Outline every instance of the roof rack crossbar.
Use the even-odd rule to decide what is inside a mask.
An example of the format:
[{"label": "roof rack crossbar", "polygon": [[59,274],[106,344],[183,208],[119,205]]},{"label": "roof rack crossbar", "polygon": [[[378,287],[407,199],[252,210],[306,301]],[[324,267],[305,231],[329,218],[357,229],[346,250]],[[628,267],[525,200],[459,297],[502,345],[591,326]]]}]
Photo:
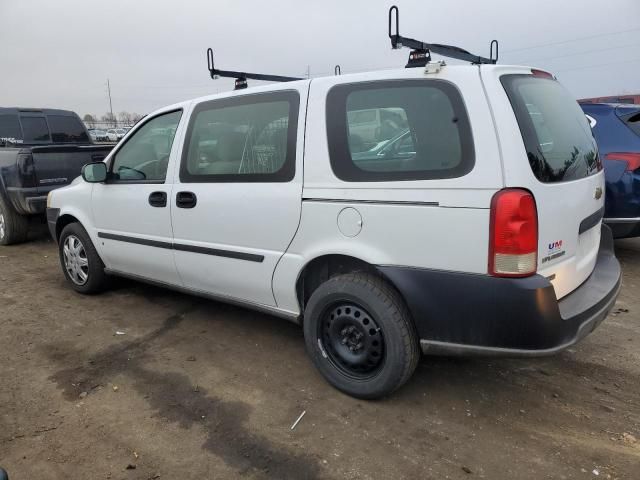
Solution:
[{"label": "roof rack crossbar", "polygon": [[[470,62],[474,64],[496,64],[498,57],[498,44],[497,40],[492,40],[490,48],[490,58],[475,55],[461,48],[449,45],[428,43],[399,35],[399,12],[398,7],[394,5],[389,9],[388,18],[388,35],[391,41],[391,45],[393,49],[398,49],[402,47],[408,47],[415,51],[411,53],[422,53],[425,60],[421,66],[423,66],[430,58],[429,52],[437,54],[446,57]],[[411,57],[408,66],[419,66],[412,63]],[[495,58],[493,58],[493,52],[495,44]],[[394,28],[394,11],[395,13],[395,30]]]},{"label": "roof rack crossbar", "polygon": [[246,80],[249,79],[276,82],[284,82],[300,80],[304,78],[298,77],[293,77],[277,75],[253,73],[247,72],[233,71],[216,69],[214,63],[212,48],[207,48],[207,55],[208,69],[212,79],[219,77],[236,78],[236,89],[241,88],[246,88]]}]

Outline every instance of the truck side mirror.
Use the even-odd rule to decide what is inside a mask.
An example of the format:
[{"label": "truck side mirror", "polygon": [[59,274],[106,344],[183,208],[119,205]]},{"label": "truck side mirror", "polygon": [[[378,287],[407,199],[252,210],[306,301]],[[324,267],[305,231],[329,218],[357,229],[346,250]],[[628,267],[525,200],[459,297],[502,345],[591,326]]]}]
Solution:
[{"label": "truck side mirror", "polygon": [[101,183],[106,181],[107,175],[107,167],[106,163],[102,162],[95,162],[84,165],[81,173],[82,177],[86,182],[91,183]]}]

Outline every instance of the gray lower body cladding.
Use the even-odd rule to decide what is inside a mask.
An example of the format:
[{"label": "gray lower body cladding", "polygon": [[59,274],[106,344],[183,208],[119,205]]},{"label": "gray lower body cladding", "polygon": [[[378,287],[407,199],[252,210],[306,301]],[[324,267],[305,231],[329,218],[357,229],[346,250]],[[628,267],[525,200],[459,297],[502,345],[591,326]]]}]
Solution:
[{"label": "gray lower body cladding", "polygon": [[549,280],[539,275],[523,278],[501,278],[484,275],[438,271],[406,267],[378,266],[379,271],[393,283],[403,296],[412,314],[424,353],[449,354],[530,356],[553,354],[575,343],[595,329],[606,316],[615,303],[621,284],[621,269],[613,250],[613,237],[609,228],[603,224],[601,243],[594,271],[584,283],[570,294],[558,301],[554,289]]}]

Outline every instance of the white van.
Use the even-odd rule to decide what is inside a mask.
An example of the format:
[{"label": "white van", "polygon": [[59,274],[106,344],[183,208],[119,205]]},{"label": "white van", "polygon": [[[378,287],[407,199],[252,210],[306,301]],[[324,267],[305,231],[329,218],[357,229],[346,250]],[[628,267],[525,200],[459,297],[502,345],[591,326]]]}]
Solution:
[{"label": "white van", "polygon": [[[62,269],[72,288],[85,294],[101,291],[110,275],[125,276],[268,312],[302,324],[309,355],[325,378],[338,389],[360,398],[376,398],[393,392],[410,378],[422,353],[440,354],[543,355],[560,351],[594,330],[617,300],[621,274],[608,227],[602,225],[604,176],[591,130],[578,104],[550,74],[532,68],[483,64],[394,70],[287,82],[209,96],[159,109],[137,124],[102,163],[89,164],[71,186],[52,192],[47,205],[50,230],[59,245]],[[391,113],[401,121],[393,133],[379,125],[367,149],[350,141],[361,111],[380,123]]]}]

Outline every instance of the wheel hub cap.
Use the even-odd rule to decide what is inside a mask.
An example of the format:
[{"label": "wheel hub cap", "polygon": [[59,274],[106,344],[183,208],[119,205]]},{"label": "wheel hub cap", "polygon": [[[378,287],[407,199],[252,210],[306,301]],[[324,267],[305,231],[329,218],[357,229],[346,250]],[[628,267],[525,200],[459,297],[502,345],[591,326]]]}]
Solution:
[{"label": "wheel hub cap", "polygon": [[70,235],[65,239],[63,247],[63,259],[65,268],[71,280],[78,285],[84,285],[88,279],[88,261],[84,247],[80,240],[75,235]]},{"label": "wheel hub cap", "polygon": [[0,239],[4,238],[5,234],[5,229],[6,229],[5,225],[5,221],[3,213],[0,213]]}]

